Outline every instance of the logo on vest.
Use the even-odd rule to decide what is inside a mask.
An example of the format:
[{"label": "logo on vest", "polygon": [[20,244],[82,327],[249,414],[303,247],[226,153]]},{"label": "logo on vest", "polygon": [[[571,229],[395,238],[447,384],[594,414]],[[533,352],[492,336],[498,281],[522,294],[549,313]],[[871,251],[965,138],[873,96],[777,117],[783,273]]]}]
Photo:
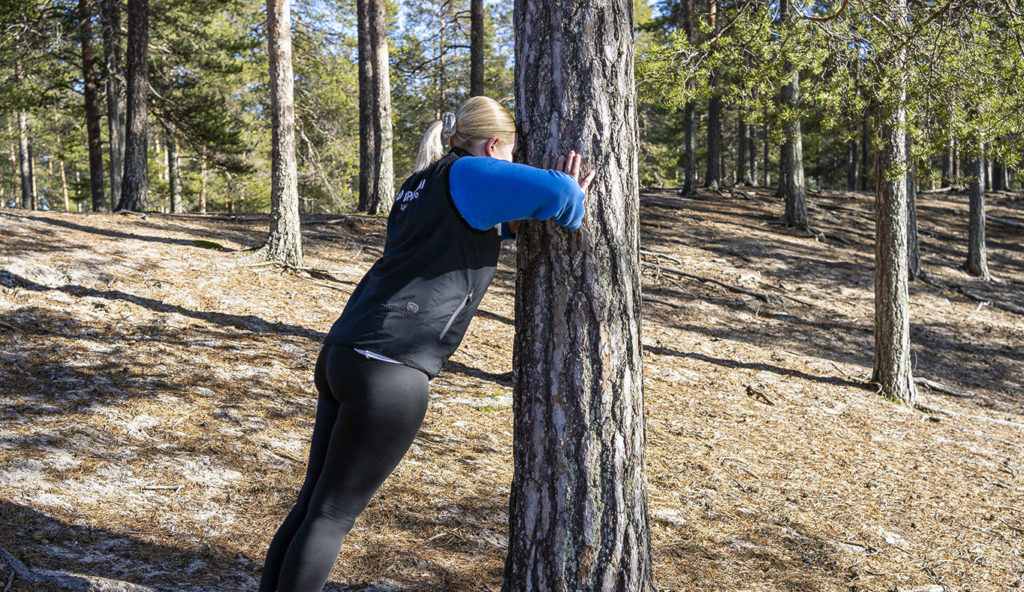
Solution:
[{"label": "logo on vest", "polygon": [[400,211],[404,211],[409,203],[419,197],[419,192],[425,185],[425,179],[422,179],[414,191],[404,190],[399,193],[394,202],[399,205]]}]

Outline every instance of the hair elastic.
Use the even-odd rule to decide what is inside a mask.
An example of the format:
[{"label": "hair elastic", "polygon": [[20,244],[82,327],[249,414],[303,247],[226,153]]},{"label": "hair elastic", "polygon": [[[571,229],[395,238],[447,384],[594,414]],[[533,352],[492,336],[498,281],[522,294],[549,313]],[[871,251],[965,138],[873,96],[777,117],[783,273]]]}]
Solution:
[{"label": "hair elastic", "polygon": [[457,122],[455,114],[447,111],[443,116],[443,123],[442,132],[445,136],[450,137],[455,135]]}]

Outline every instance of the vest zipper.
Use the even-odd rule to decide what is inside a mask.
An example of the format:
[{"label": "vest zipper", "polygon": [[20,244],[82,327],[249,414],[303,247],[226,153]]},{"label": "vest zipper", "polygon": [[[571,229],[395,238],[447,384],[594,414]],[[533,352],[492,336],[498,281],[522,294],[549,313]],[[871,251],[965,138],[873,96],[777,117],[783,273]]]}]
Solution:
[{"label": "vest zipper", "polygon": [[439,339],[443,339],[446,334],[453,324],[456,318],[463,309],[467,306],[474,293],[470,292],[451,316],[442,330],[439,336]]}]

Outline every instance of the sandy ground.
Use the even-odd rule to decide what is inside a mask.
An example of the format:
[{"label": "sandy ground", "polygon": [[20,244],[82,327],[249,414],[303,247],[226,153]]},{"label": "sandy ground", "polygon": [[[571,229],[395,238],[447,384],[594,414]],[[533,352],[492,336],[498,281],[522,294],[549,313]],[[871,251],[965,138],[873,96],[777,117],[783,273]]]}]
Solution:
[{"label": "sandy ground", "polygon": [[[825,241],[774,225],[782,206],[766,192],[749,191],[682,198],[668,191],[643,194],[645,395],[648,424],[648,475],[655,582],[660,591],[1006,591],[1024,586],[1024,230],[995,223],[989,225],[989,261],[995,280],[986,284],[965,276],[967,197],[955,194],[922,195],[919,205],[923,263],[933,283],[911,285],[915,375],[973,392],[971,399],[921,389],[929,413],[886,402],[867,385],[872,363],[873,271],[871,196],[831,192],[810,197],[812,223]],[[308,277],[252,265],[241,252],[265,236],[266,219],[158,215],[140,216],[44,214],[3,209],[0,220],[0,549],[0,591],[16,568],[45,584],[14,576],[9,590],[254,590],[270,537],[298,493],[315,404],[311,372],[320,341],[382,245],[384,220],[364,217],[307,220],[303,227]],[[333,590],[500,590],[511,473],[511,363],[514,247],[510,247],[467,340],[432,387],[431,407],[417,442],[352,531],[332,576]],[[1024,197],[1002,194],[989,197],[991,215],[1024,222]]]}]

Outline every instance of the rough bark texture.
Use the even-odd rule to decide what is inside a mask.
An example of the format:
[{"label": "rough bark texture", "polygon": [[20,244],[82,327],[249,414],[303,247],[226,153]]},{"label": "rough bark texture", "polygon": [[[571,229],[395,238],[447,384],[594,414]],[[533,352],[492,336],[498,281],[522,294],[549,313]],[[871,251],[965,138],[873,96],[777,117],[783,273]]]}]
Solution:
[{"label": "rough bark texture", "polygon": [[149,29],[148,22],[148,0],[128,0],[127,8],[128,20],[128,27],[126,125],[124,171],[121,200],[118,205],[118,210],[144,210],[147,206],[148,178],[147,110],[148,76],[147,70]]},{"label": "rough bark texture", "polygon": [[103,0],[103,33],[106,76],[106,93],[108,124],[110,175],[110,199],[111,209],[115,209],[121,195],[123,168],[125,125],[125,117],[121,95],[124,87],[123,56],[121,45],[121,32],[120,0]]},{"label": "rough bark texture", "polygon": [[272,158],[270,234],[260,253],[264,257],[290,266],[301,267],[302,259],[300,224],[298,205],[292,59],[290,25],[290,0],[267,0],[267,21],[272,127]]},{"label": "rough bark texture", "polygon": [[[906,127],[905,97],[906,79],[905,69],[906,51],[901,49],[893,56],[889,71],[896,96],[890,104],[879,104],[880,143],[876,158],[876,193],[875,208],[876,230],[875,265],[875,348],[873,382],[877,383],[884,397],[911,405],[916,404],[917,392],[913,381],[910,352],[907,251],[907,229],[908,225],[907,202],[905,131]],[[907,12],[906,0],[896,0],[894,9],[905,21]]]},{"label": "rough bark texture", "polygon": [[391,106],[385,8],[385,0],[358,0],[359,68],[360,136],[360,192],[358,210],[374,214],[388,211],[393,200],[394,184],[393,173]]},{"label": "rough bark texture", "polygon": [[480,96],[484,94],[484,35],[483,0],[471,0],[471,57],[470,96]]},{"label": "rough bark texture", "polygon": [[91,22],[94,14],[94,0],[79,0],[78,9],[80,20],[79,34],[80,38],[83,79],[83,90],[90,172],[90,186],[93,212],[105,210],[106,197],[104,193],[103,180],[104,172],[103,165],[99,98]]},{"label": "rough bark texture", "polygon": [[967,269],[969,274],[981,278],[987,282],[990,278],[987,262],[987,256],[985,244],[985,199],[986,187],[984,183],[984,158],[978,156],[974,162],[973,178],[969,187],[969,227]]},{"label": "rough bark texture", "polygon": [[688,195],[693,193],[697,188],[696,169],[696,128],[695,113],[696,107],[694,101],[688,101],[685,106],[684,111],[684,178],[682,190],[682,195]]},{"label": "rough bark texture", "polygon": [[180,147],[177,138],[173,137],[172,132],[169,131],[167,135],[167,165],[169,181],[170,197],[169,209],[171,213],[182,213],[182,188],[180,164]]},{"label": "rough bark texture", "polygon": [[599,170],[587,200],[589,212],[580,231],[568,232],[543,221],[523,224],[519,233],[514,371],[514,470],[510,506],[510,539],[503,592],[653,591],[646,500],[644,415],[641,359],[636,106],[635,102],[632,4],[630,0],[521,0],[515,5],[517,118],[520,126],[520,158],[533,166],[576,148],[584,155],[585,167]]}]

